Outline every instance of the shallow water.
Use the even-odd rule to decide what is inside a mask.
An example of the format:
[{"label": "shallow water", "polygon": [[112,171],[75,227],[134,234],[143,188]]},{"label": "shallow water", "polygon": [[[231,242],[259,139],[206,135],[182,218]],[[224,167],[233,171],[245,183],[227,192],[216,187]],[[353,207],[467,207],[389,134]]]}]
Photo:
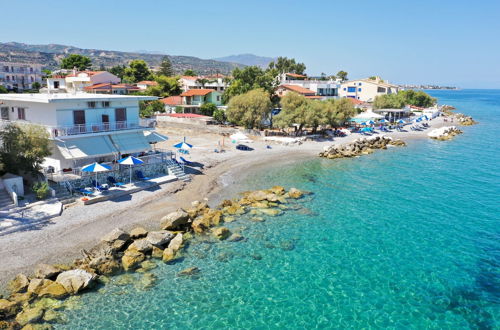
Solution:
[{"label": "shallow water", "polygon": [[[172,265],[159,264],[152,272],[159,278],[154,288],[146,289],[140,284],[141,274],[134,274],[133,284],[117,285],[125,278],[117,277],[100,291],[82,295],[83,309],[64,312],[69,323],[57,327],[75,329],[150,328],[189,329],[250,328],[254,329],[277,328],[297,329],[310,328],[450,328],[494,329],[500,327],[500,190],[499,161],[500,91],[466,90],[462,91],[432,91],[441,103],[453,104],[462,112],[472,115],[481,124],[463,128],[465,133],[448,142],[427,140],[413,141],[407,148],[393,148],[356,159],[336,160],[315,159],[301,163],[275,166],[250,176],[238,186],[239,190],[265,188],[276,184],[308,190],[314,193],[299,204],[297,210],[289,210],[284,215],[256,223],[244,218],[227,225],[249,239],[244,242],[213,242],[196,241],[189,245],[180,261]],[[192,277],[177,277],[178,271],[192,266],[200,268],[200,274]]]}]

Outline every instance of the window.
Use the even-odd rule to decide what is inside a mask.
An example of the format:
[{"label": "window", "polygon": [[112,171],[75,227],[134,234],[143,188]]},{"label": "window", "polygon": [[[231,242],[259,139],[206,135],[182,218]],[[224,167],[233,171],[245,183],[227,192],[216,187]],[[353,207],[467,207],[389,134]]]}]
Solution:
[{"label": "window", "polygon": [[343,88],[344,91],[346,91],[346,88]]},{"label": "window", "polygon": [[348,91],[349,93],[353,93],[356,92],[356,87],[348,87]]},{"label": "window", "polygon": [[358,92],[361,92],[363,90],[360,88],[358,88]]},{"label": "window", "polygon": [[220,95],[219,97],[218,95],[216,99],[218,100],[216,101],[218,101],[222,100],[221,99]]},{"label": "window", "polygon": [[107,108],[110,107],[110,102],[108,101],[102,101],[102,106],[103,108]]},{"label": "window", "polygon": [[377,90],[378,93],[385,93],[386,91],[386,89],[382,87],[378,87]]},{"label": "window", "polygon": [[115,121],[118,122],[125,122],[127,121],[126,110],[125,108],[119,108],[115,109]]},{"label": "window", "polygon": [[85,120],[85,111],[83,110],[74,110],[73,113],[73,117],[74,125],[85,125],[86,121]]},{"label": "window", "polygon": [[94,101],[89,101],[88,103],[87,101],[87,106],[90,108],[96,108],[96,102]]},{"label": "window", "polygon": [[54,89],[58,89],[60,86],[60,82],[58,81],[54,81],[54,85],[53,83]]},{"label": "window", "polygon": [[33,69],[34,68],[30,67],[30,73],[33,73]]},{"label": "window", "polygon": [[363,83],[359,83],[359,86],[363,85],[361,84]]},{"label": "window", "polygon": [[18,112],[18,119],[21,120],[26,120],[25,113],[25,108],[21,108],[19,107],[17,108]]},{"label": "window", "polygon": [[1,110],[1,119],[4,120],[9,120],[9,108],[7,107],[2,107]]},{"label": "window", "polygon": [[4,66],[4,70],[5,72],[9,72],[9,67],[8,66]]}]

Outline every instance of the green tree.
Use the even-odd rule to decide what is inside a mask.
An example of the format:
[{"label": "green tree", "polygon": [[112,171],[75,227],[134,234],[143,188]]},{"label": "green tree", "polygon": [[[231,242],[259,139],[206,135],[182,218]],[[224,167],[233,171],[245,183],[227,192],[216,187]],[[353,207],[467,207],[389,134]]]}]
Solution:
[{"label": "green tree", "polygon": [[270,113],[271,105],[270,96],[268,92],[262,89],[255,89],[243,94],[235,96],[230,100],[226,114],[229,121],[244,126],[248,128],[261,127],[262,120]]},{"label": "green tree", "polygon": [[299,63],[294,59],[290,59],[286,57],[279,57],[275,60],[277,61],[272,61],[268,66],[268,71],[276,71],[277,74],[284,73],[289,73],[304,74],[306,67],[304,63]]},{"label": "green tree", "polygon": [[154,76],[154,80],[159,84],[156,86],[149,86],[142,94],[146,95],[150,95],[162,97],[166,97],[171,96],[180,95],[182,91],[179,80],[179,77],[170,77],[162,75]]},{"label": "green tree", "polygon": [[183,75],[186,76],[197,76],[196,72],[191,69],[188,69],[184,71]]},{"label": "green tree", "polygon": [[198,78],[195,82],[200,84],[202,88],[206,88],[205,87],[206,84],[212,82],[208,79],[204,78]]},{"label": "green tree", "polygon": [[281,102],[281,111],[278,115],[274,117],[274,125],[281,128],[286,128],[295,125],[296,133],[297,135],[301,133],[303,129],[308,123],[308,116],[311,110],[309,107],[311,106],[310,101],[302,95],[292,92],[282,97]]},{"label": "green tree", "polygon": [[169,77],[174,75],[172,64],[168,56],[164,56],[160,65],[160,68],[158,72],[161,76],[162,75]]},{"label": "green tree", "polygon": [[32,84],[32,88],[33,90],[37,90],[37,91],[41,88],[41,84],[39,82],[35,82],[33,83]]},{"label": "green tree", "polygon": [[0,157],[3,163],[4,171],[16,174],[24,172],[36,172],[41,168],[41,164],[44,160],[44,158],[50,155],[49,142],[49,137],[48,133],[43,127],[35,125],[23,125],[9,124],[0,131]]},{"label": "green tree", "polygon": [[141,118],[147,118],[151,117],[156,113],[164,113],[165,111],[165,105],[161,102],[157,100],[153,100],[155,101],[140,101],[139,106],[139,114]]},{"label": "green tree", "polygon": [[336,100],[334,99],[329,99],[325,101],[324,100],[325,108],[324,107],[326,123],[333,127],[337,127],[342,125],[356,114],[357,112],[356,108],[354,108],[353,104],[350,100],[346,98]]},{"label": "green tree", "polygon": [[124,70],[124,75],[123,79],[127,82],[131,83],[135,83],[146,80],[152,80],[152,74],[147,64],[144,60],[132,60],[129,65],[129,67]]},{"label": "green tree", "polygon": [[108,71],[121,79],[123,79],[124,75],[124,70],[125,72],[126,66],[124,65],[118,65],[111,67]]},{"label": "green tree", "polygon": [[249,66],[242,69],[236,68],[233,71],[233,80],[231,84],[224,92],[222,99],[223,103],[228,103],[231,98],[237,95],[243,94],[254,89],[262,89],[271,95],[273,93],[275,85],[275,77],[267,72],[256,66]]},{"label": "green tree", "polygon": [[0,94],[4,94],[9,92],[8,91],[7,88],[1,85],[0,86]]},{"label": "green tree", "polygon": [[219,123],[224,123],[226,120],[226,115],[224,110],[222,109],[216,109],[215,111],[214,109],[213,116],[214,120],[215,120]]},{"label": "green tree", "polygon": [[338,78],[342,81],[347,81],[348,79],[348,72],[342,70],[338,72],[336,76]]},{"label": "green tree", "polygon": [[210,102],[205,102],[207,103],[202,104],[200,108],[200,113],[206,116],[213,116],[214,112],[217,110],[217,106],[214,104]]},{"label": "green tree", "polygon": [[432,97],[428,94],[422,91],[407,90],[401,91],[396,94],[386,94],[377,96],[374,101],[373,105],[375,109],[392,108],[398,109],[402,108],[407,105],[412,105],[422,107],[430,107],[436,104],[436,99]]},{"label": "green tree", "polygon": [[76,68],[76,69],[81,71],[89,69],[92,66],[92,62],[90,58],[82,55],[76,54],[71,54],[61,60],[61,68],[64,69],[71,69]]}]

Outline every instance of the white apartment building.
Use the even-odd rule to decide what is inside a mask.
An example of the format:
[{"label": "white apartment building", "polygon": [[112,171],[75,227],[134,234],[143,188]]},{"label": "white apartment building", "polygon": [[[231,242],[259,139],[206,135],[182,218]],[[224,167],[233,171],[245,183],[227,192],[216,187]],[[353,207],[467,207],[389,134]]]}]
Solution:
[{"label": "white apartment building", "polygon": [[389,94],[396,94],[399,90],[399,86],[391,84],[382,80],[378,77],[375,77],[375,79],[369,79],[371,78],[343,82],[340,89],[339,96],[351,98],[365,102],[373,102],[376,96],[380,95]]},{"label": "white apartment building", "polygon": [[120,78],[106,71],[80,71],[82,72],[73,71],[67,75],[53,75],[53,77],[47,79],[47,91],[50,93],[56,92],[69,93],[84,91],[85,88],[100,84],[120,84],[121,80]]},{"label": "white apartment building", "polygon": [[316,95],[324,99],[331,98],[336,98],[339,96],[340,82],[332,79],[328,80],[311,79],[304,75],[295,74],[291,73],[283,73],[278,78],[279,85],[286,85],[299,86],[306,89],[313,91]]},{"label": "white apartment building", "polygon": [[4,62],[0,62],[0,85],[12,91],[20,91],[27,90],[31,89],[34,82],[38,82],[41,86],[42,80],[42,65],[33,63],[22,63]]},{"label": "white apartment building", "polygon": [[155,100],[157,97],[77,93],[56,93],[52,94],[43,93],[39,94],[0,94],[0,106],[2,123],[13,122],[24,124],[37,124],[46,128],[50,136],[52,155],[46,158],[43,167],[51,172],[70,172],[84,165],[94,162],[110,162],[115,161],[125,155],[143,155],[152,149],[151,143],[163,141],[160,134],[154,133],[154,129],[141,124],[139,116],[139,107],[138,102],[142,100]]},{"label": "white apartment building", "polygon": [[229,86],[229,83],[225,80],[225,76],[218,74],[214,75],[206,76],[181,76],[180,80],[181,88],[184,92],[193,89],[211,89],[217,91],[221,93]]}]

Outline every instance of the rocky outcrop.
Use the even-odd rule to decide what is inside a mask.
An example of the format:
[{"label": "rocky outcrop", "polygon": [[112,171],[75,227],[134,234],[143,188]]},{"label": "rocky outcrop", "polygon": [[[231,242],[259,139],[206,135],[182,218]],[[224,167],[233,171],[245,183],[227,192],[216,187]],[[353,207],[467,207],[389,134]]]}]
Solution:
[{"label": "rocky outcrop", "polygon": [[145,237],[148,233],[148,231],[142,227],[136,227],[130,231],[130,238],[135,239]]},{"label": "rocky outcrop", "polygon": [[467,116],[463,114],[457,114],[456,118],[459,124],[465,126],[469,126],[477,124],[477,123],[471,116]]},{"label": "rocky outcrop", "polygon": [[102,238],[102,241],[107,243],[111,246],[116,250],[118,250],[122,248],[130,239],[130,235],[121,229],[120,228],[116,228]]},{"label": "rocky outcrop", "polygon": [[60,269],[52,265],[44,264],[38,264],[35,268],[34,274],[36,278],[47,279],[55,279],[57,276],[61,271]]},{"label": "rocky outcrop", "polygon": [[14,279],[9,282],[8,287],[8,288],[12,294],[13,293],[25,292],[28,287],[29,283],[29,280],[26,275],[22,274],[18,274]]},{"label": "rocky outcrop", "polygon": [[53,282],[44,287],[39,291],[39,297],[49,297],[58,299],[63,298],[68,295],[68,292],[63,285],[57,282],[50,281]]},{"label": "rocky outcrop", "polygon": [[182,246],[184,240],[183,239],[183,234],[179,233],[171,240],[167,248],[163,251],[162,255],[162,259],[164,262],[168,262],[174,259],[176,254],[180,249]]},{"label": "rocky outcrop", "polygon": [[24,326],[30,323],[33,323],[42,319],[44,311],[42,308],[36,307],[34,308],[29,308],[25,309],[20,313],[16,316],[16,321],[19,325]]},{"label": "rocky outcrop", "polygon": [[150,243],[155,246],[163,246],[168,244],[172,239],[175,235],[171,232],[166,230],[162,230],[160,231],[155,231],[149,232],[146,238],[146,240]]},{"label": "rocky outcrop", "polygon": [[181,209],[177,210],[177,211],[170,213],[162,218],[161,221],[161,228],[165,230],[175,230],[183,228],[187,224],[189,220],[189,216],[187,212]]},{"label": "rocky outcrop", "polygon": [[76,269],[63,272],[57,276],[56,282],[61,284],[65,288],[67,292],[71,294],[75,294],[91,286],[96,278],[96,275],[82,269]]},{"label": "rocky outcrop", "polygon": [[324,157],[329,159],[344,158],[353,157],[373,153],[375,149],[385,149],[389,146],[405,146],[406,144],[404,141],[385,136],[372,136],[370,137],[357,139],[350,143],[345,144],[341,145],[333,145],[329,147],[325,147],[324,151],[319,154],[320,157]]},{"label": "rocky outcrop", "polygon": [[136,240],[131,244],[130,244],[126,251],[126,252],[131,251],[139,252],[142,253],[146,253],[152,251],[153,247],[153,245],[147,238],[144,238]]},{"label": "rocky outcrop", "polygon": [[230,236],[231,234],[230,230],[228,228],[224,227],[217,227],[212,230],[212,233],[216,238],[220,240],[224,240]]},{"label": "rocky outcrop", "polygon": [[142,253],[137,251],[131,251],[127,250],[121,259],[124,270],[131,270],[137,268],[141,262],[145,260],[146,256]]},{"label": "rocky outcrop", "polygon": [[8,318],[9,317],[14,315],[18,312],[19,308],[19,306],[17,302],[8,300],[6,299],[0,299],[0,319]]},{"label": "rocky outcrop", "polygon": [[435,129],[427,134],[432,139],[443,141],[450,140],[455,136],[459,134],[462,134],[463,132],[455,126],[451,126],[447,127],[443,127]]},{"label": "rocky outcrop", "polygon": [[191,267],[186,269],[185,269],[178,273],[178,276],[189,276],[194,275],[199,273],[200,271],[198,267]]}]

